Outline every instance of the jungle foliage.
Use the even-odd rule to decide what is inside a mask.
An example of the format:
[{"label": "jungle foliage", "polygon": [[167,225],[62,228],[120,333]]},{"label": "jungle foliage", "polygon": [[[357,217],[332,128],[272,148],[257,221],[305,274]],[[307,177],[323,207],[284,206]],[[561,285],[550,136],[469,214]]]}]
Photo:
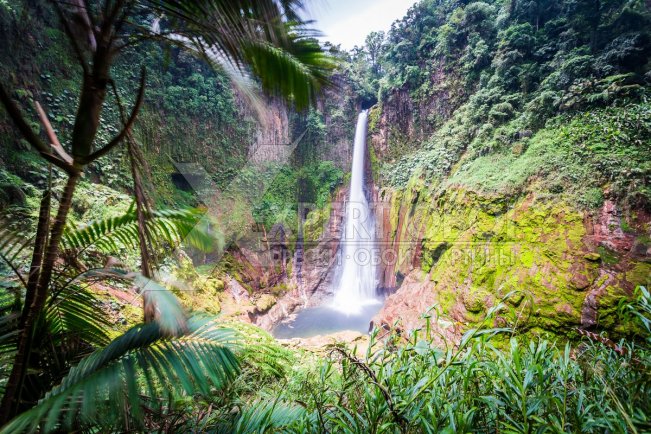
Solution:
[{"label": "jungle foliage", "polygon": [[[111,415],[117,407],[125,411],[115,422],[128,430],[131,420],[142,426],[140,402],[147,395],[138,390],[135,363],[146,378],[147,391],[155,406],[172,398],[166,385],[182,383],[185,393],[193,394],[198,383],[205,394],[211,384],[219,389],[238,370],[233,354],[220,343],[219,334],[203,334],[204,326],[188,318],[175,298],[152,280],[160,238],[168,249],[193,232],[195,219],[193,213],[153,212],[142,181],[148,165],[132,129],[144,101],[147,82],[146,66],[120,77],[135,88],[127,113],[117,81],[115,61],[140,43],[155,41],[163,47],[179,46],[221,71],[254,101],[254,85],[300,108],[314,102],[320,88],[327,83],[332,65],[298,15],[301,2],[264,0],[192,2],[107,0],[103,2],[25,2],[12,7],[2,3],[2,33],[14,33],[13,50],[20,51],[19,29],[26,29],[22,14],[53,20],[75,62],[77,77],[73,93],[44,94],[54,106],[72,102],[76,114],[54,118],[70,128],[62,133],[55,130],[38,97],[26,89],[12,89],[18,78],[13,70],[0,78],[0,103],[21,138],[39,156],[40,164],[48,173],[39,206],[35,237],[24,242],[16,241],[11,228],[3,229],[2,256],[19,283],[11,304],[3,308],[3,324],[9,328],[2,335],[3,374],[0,422],[8,430],[67,429],[100,422],[93,415],[108,403],[103,415]],[[77,281],[92,272],[77,257],[91,247],[117,249],[116,239],[126,248],[130,240],[140,253],[140,273],[113,273],[110,258],[99,273],[132,280],[141,286],[145,326],[132,329],[105,347],[97,338],[106,326],[92,296],[75,299]],[[67,230],[75,193],[85,169],[125,143],[135,205],[124,217],[105,220],[73,232]],[[53,172],[58,173],[64,185],[53,210]],[[73,340],[49,351],[48,340],[53,341],[59,332]],[[191,76],[196,93],[211,89],[215,83],[201,89],[202,77]],[[35,107],[37,122],[26,115],[21,103]],[[92,351],[83,361],[62,378],[71,365]],[[60,304],[68,308],[62,313],[50,314],[52,306],[60,310]],[[119,398],[127,390],[128,406]],[[63,407],[67,415],[64,421],[59,418]],[[189,115],[199,107],[188,106]],[[44,394],[61,379],[63,383]],[[21,257],[21,253],[27,247],[31,252]],[[202,101],[201,95],[195,94],[193,100]],[[45,417],[48,421],[44,427],[40,422]],[[4,425],[12,419],[17,425]],[[44,73],[46,82],[53,76]]]},{"label": "jungle foliage", "polygon": [[[651,82],[651,14],[646,3],[638,0],[584,1],[513,0],[507,1],[436,1],[424,0],[414,5],[403,19],[395,22],[380,44],[370,36],[366,46],[357,50],[364,66],[356,69],[367,87],[377,91],[378,109],[389,122],[388,148],[383,156],[382,179],[392,186],[404,186],[412,176],[420,176],[435,185],[461,167],[467,169],[454,180],[462,183],[466,176],[478,178],[494,163],[509,175],[510,166],[528,167],[528,173],[513,184],[499,190],[504,193],[521,192],[534,177],[546,179],[546,185],[585,192],[591,188],[605,188],[613,179],[613,172],[623,175],[630,187],[614,186],[613,195],[632,206],[649,206],[651,198],[648,194],[649,169],[638,155],[648,154],[648,89]],[[569,144],[572,163],[559,165],[556,179],[550,179],[544,168],[538,168],[532,147],[540,149],[539,142],[544,142],[546,156],[558,162],[566,158]],[[577,174],[574,169],[579,166],[590,167]],[[484,190],[496,191],[489,184]],[[612,139],[617,142],[616,149],[611,146]]]},{"label": "jungle foliage", "polygon": [[[296,367],[288,384],[270,384],[258,394],[258,400],[272,404],[247,407],[243,412],[240,432],[259,431],[377,433],[402,432],[505,432],[512,433],[535,432],[644,432],[651,426],[648,418],[651,381],[649,374],[649,292],[640,287],[636,303],[622,307],[638,319],[643,339],[641,343],[625,342],[615,343],[597,335],[592,335],[577,346],[556,344],[545,340],[531,340],[512,329],[481,328],[468,331],[457,348],[442,348],[430,326],[437,320],[434,314],[426,316],[426,326],[408,337],[401,337],[378,330],[372,333],[369,347],[361,357],[343,346],[330,347],[329,357],[308,367]],[[498,305],[490,313],[490,318],[503,310],[504,305]]]},{"label": "jungle foliage", "polygon": [[614,342],[602,336],[590,333],[578,344],[563,344],[519,334],[516,321],[513,326],[496,329],[487,327],[497,316],[505,318],[509,310],[501,303],[492,309],[483,325],[466,333],[458,346],[443,346],[436,332],[437,315],[435,309],[425,315],[424,327],[406,337],[376,329],[366,350],[356,350],[339,345],[331,345],[324,358],[305,355],[284,378],[273,379],[251,397],[238,416],[235,433],[274,432],[411,433],[502,432],[513,433],[616,432],[647,432],[651,427],[649,416],[651,378],[649,374],[650,296],[646,288],[639,288],[635,302],[622,304],[621,314],[637,321],[639,340]]},{"label": "jungle foliage", "polygon": [[[299,16],[300,0],[175,1],[141,0],[0,2],[0,51],[8,61],[0,65],[3,110],[0,116],[0,204],[13,221],[0,223],[0,352],[1,432],[205,432],[650,432],[651,295],[639,287],[634,303],[622,303],[618,318],[637,321],[628,341],[615,342],[593,332],[572,343],[551,342],[519,333],[518,326],[491,328],[494,318],[504,322],[505,305],[492,306],[482,326],[467,332],[458,345],[443,343],[434,331],[440,324],[434,314],[424,315],[425,327],[409,335],[375,329],[366,352],[335,345],[322,354],[284,348],[261,330],[186,310],[173,291],[151,280],[151,274],[180,243],[208,250],[218,237],[194,228],[204,213],[190,208],[171,210],[159,206],[168,202],[197,203],[197,197],[170,186],[171,161],[201,161],[220,189],[238,178],[243,184],[268,186],[252,213],[256,223],[299,227],[297,208],[305,201],[322,210],[345,176],[338,166],[320,158],[331,131],[353,133],[352,110],[378,103],[371,116],[371,130],[378,128],[380,112],[391,125],[388,147],[380,157],[382,181],[399,188],[418,175],[434,188],[463,184],[491,193],[521,194],[532,179],[542,178],[549,194],[569,194],[587,209],[601,207],[606,191],[633,207],[649,206],[651,119],[648,97],[651,45],[649,3],[642,0],[421,0],[387,34],[376,32],[349,54],[327,45],[328,54],[340,61],[336,72]],[[269,163],[262,171],[245,167],[255,130],[255,106],[245,106],[248,72],[267,91],[301,108],[316,101],[320,88],[334,80],[346,87],[343,98],[321,101],[324,108],[289,113],[292,134],[305,134],[290,162]],[[119,328],[95,289],[102,284],[115,291],[131,286],[143,301],[144,318]],[[130,194],[108,193],[99,183]],[[230,61],[226,63],[207,47],[214,47]],[[42,103],[47,113],[42,117],[34,102]]]}]

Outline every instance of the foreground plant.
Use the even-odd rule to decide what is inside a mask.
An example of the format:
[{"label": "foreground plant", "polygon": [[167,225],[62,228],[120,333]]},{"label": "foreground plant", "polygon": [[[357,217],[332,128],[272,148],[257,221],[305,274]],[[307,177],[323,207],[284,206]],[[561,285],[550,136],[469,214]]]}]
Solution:
[{"label": "foreground plant", "polygon": [[36,407],[24,413],[3,428],[2,433],[69,431],[90,427],[107,431],[128,431],[134,429],[146,429],[146,422],[153,414],[158,418],[164,418],[166,413],[174,409],[175,400],[182,396],[207,395],[222,388],[239,373],[239,364],[233,351],[237,339],[233,331],[223,328],[213,319],[202,317],[191,317],[183,324],[183,328],[172,334],[157,321],[135,326],[103,348],[87,357],[71,370],[61,383],[46,394]]},{"label": "foreground plant", "polygon": [[[432,336],[427,329],[412,335],[407,342],[395,334],[378,340],[378,331],[372,334],[368,352],[361,358],[343,347],[335,347],[330,358],[315,368],[299,370],[288,384],[271,385],[258,394],[255,399],[268,404],[247,406],[233,427],[234,432],[300,432],[391,433],[396,432],[433,433],[477,432],[481,433],[586,432],[647,432],[651,427],[651,372],[649,347],[639,343],[649,338],[649,329],[640,326],[638,339],[613,346],[608,339],[584,339],[577,347],[570,344],[560,346],[541,338],[513,335],[506,329],[477,329],[466,333],[459,347],[443,350],[432,344]],[[651,298],[645,288],[640,288],[636,302],[625,307],[648,327]]]},{"label": "foreground plant", "polygon": [[[137,288],[142,298],[147,297],[156,308],[151,327],[132,330],[109,346],[113,358],[130,357],[135,345],[141,350],[150,350],[164,338],[185,338],[199,334],[197,320],[193,320],[194,327],[188,327],[186,316],[179,302],[170,291],[142,275],[104,265],[87,267],[97,261],[98,254],[108,254],[127,250],[136,251],[138,242],[138,223],[136,213],[132,206],[125,214],[90,223],[79,228],[67,227],[62,238],[63,261],[55,267],[48,297],[43,312],[36,325],[32,342],[36,350],[32,352],[20,397],[23,402],[34,403],[42,398],[46,391],[60,383],[71,368],[78,373],[82,365],[74,368],[81,358],[110,344],[111,319],[95,295],[92,284],[102,281],[123,281]],[[0,256],[15,273],[15,279],[5,281],[0,294],[0,378],[6,379],[19,347],[21,308],[25,303],[27,283],[21,272],[29,255],[27,251],[32,240],[25,239],[5,225],[0,231]],[[198,247],[206,243],[207,234],[194,230],[201,213],[193,209],[157,211],[148,216],[147,227],[152,236],[152,245],[158,250],[178,245],[182,239]],[[115,390],[120,388],[119,374],[113,377],[102,374],[100,384],[112,383]],[[221,343],[216,337],[201,331],[201,340],[209,346]],[[182,375],[174,365],[163,371],[168,375]],[[74,381],[70,379],[56,390],[60,392],[73,382],[78,382],[81,377],[77,374]],[[212,369],[229,369],[220,366],[223,356],[211,358],[216,363]],[[34,421],[33,429],[42,429],[38,417]],[[157,390],[163,397],[166,393],[160,381]],[[59,427],[61,423],[51,418],[50,427]],[[67,402],[64,407],[67,411],[75,406]],[[156,333],[161,335],[157,338],[152,337]]]}]

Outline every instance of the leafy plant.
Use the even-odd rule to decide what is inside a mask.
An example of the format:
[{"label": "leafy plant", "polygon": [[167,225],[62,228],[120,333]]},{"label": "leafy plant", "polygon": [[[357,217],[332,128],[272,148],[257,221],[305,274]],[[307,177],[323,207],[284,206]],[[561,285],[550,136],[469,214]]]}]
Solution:
[{"label": "leafy plant", "polygon": [[[42,314],[38,319],[32,343],[37,350],[32,355],[22,394],[24,402],[37,402],[46,390],[56,384],[81,357],[108,344],[110,321],[93,292],[91,285],[100,280],[129,280],[139,286],[141,295],[156,306],[156,327],[166,334],[177,334],[179,330],[185,329],[185,320],[179,303],[171,293],[154,282],[139,275],[101,266],[97,269],[81,270],[77,268],[81,258],[95,248],[100,252],[114,254],[123,249],[137,249],[136,215],[132,208],[125,215],[96,221],[77,229],[67,227],[62,244],[66,264],[55,269],[51,289]],[[1,232],[0,255],[11,268],[16,276],[8,287],[1,290],[4,295],[2,326],[0,345],[4,370],[10,365],[10,359],[16,355],[21,328],[21,311],[29,301],[20,293],[32,276],[22,276],[22,265],[28,258],[27,250],[34,241],[19,236],[9,225],[5,225]],[[194,240],[196,244],[206,246],[211,237],[195,226],[202,213],[196,210],[188,209],[176,211],[163,210],[154,212],[148,222],[154,244],[160,247],[177,245],[184,240]]]},{"label": "leafy plant", "polygon": [[[433,342],[437,339],[426,317],[426,326],[406,337],[378,330],[373,332],[366,352],[359,356],[360,350],[335,347],[329,358],[313,367],[309,365],[284,382],[273,385],[259,394],[274,403],[263,407],[249,407],[240,414],[248,429],[254,431],[259,427],[271,427],[288,432],[514,432],[581,432],[585,431],[642,432],[650,428],[648,392],[651,388],[649,369],[649,348],[636,342],[613,343],[601,335],[588,334],[579,345],[566,344],[560,345],[542,339],[530,338],[508,329],[481,328],[468,331],[457,346],[442,347]],[[649,293],[641,288],[636,302],[625,307],[648,324]],[[297,411],[293,418],[283,419],[296,404],[306,410]],[[488,318],[504,315],[497,305]],[[274,418],[274,408],[279,408],[278,418]]]},{"label": "leafy plant", "polygon": [[174,400],[183,395],[209,394],[216,389],[220,389],[235,378],[239,370],[239,365],[232,348],[235,343],[235,336],[232,331],[222,328],[211,319],[202,317],[190,317],[182,328],[171,335],[156,322],[138,325],[79,362],[62,381],[42,398],[36,407],[22,414],[4,427],[2,433],[67,431],[84,427],[98,427],[104,430],[124,430],[134,427],[144,429],[148,414],[155,414],[159,417],[174,409]]},{"label": "leafy plant", "polygon": [[[130,209],[127,213],[121,216],[109,218],[88,223],[82,227],[74,229],[69,227],[64,231],[62,242],[64,250],[74,250],[81,251],[94,247],[102,253],[113,253],[118,252],[123,248],[138,250],[138,239],[137,216],[134,210]],[[146,220],[147,228],[152,237],[153,242],[160,248],[164,243],[173,246],[179,245],[183,242],[209,252],[214,246],[215,237],[198,226],[205,213],[197,209],[182,209],[180,210],[153,210]]]}]

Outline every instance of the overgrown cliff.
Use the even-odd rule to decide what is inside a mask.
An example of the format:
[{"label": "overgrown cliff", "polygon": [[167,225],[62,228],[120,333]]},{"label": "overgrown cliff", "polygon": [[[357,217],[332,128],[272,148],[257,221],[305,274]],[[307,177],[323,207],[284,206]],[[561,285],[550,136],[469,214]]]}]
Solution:
[{"label": "overgrown cliff", "polygon": [[453,335],[481,321],[489,308],[505,297],[519,313],[521,327],[540,333],[547,331],[574,336],[576,328],[632,332],[617,320],[617,304],[638,285],[648,285],[651,278],[650,212],[651,108],[648,103],[650,78],[649,8],[644,2],[502,1],[473,2],[424,0],[416,5],[389,32],[379,66],[382,72],[369,77],[379,89],[379,101],[371,113],[370,139],[383,233],[383,251],[388,252],[381,278],[382,285],[398,289],[375,320],[389,325],[402,317],[403,327],[412,328],[421,323],[420,315],[430,307],[437,308],[445,334]]}]

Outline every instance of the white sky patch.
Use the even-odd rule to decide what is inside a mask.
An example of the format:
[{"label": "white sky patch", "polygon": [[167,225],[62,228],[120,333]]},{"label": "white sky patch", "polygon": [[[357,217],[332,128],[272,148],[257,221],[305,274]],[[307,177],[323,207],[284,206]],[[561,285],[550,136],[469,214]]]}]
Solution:
[{"label": "white sky patch", "polygon": [[388,31],[394,21],[402,18],[413,4],[417,3],[417,0],[312,0],[312,2],[306,2],[306,16],[316,21],[312,26],[326,35],[321,39],[337,44],[341,44],[343,49],[350,49],[357,45],[362,46],[366,37],[370,32],[382,30]]}]

